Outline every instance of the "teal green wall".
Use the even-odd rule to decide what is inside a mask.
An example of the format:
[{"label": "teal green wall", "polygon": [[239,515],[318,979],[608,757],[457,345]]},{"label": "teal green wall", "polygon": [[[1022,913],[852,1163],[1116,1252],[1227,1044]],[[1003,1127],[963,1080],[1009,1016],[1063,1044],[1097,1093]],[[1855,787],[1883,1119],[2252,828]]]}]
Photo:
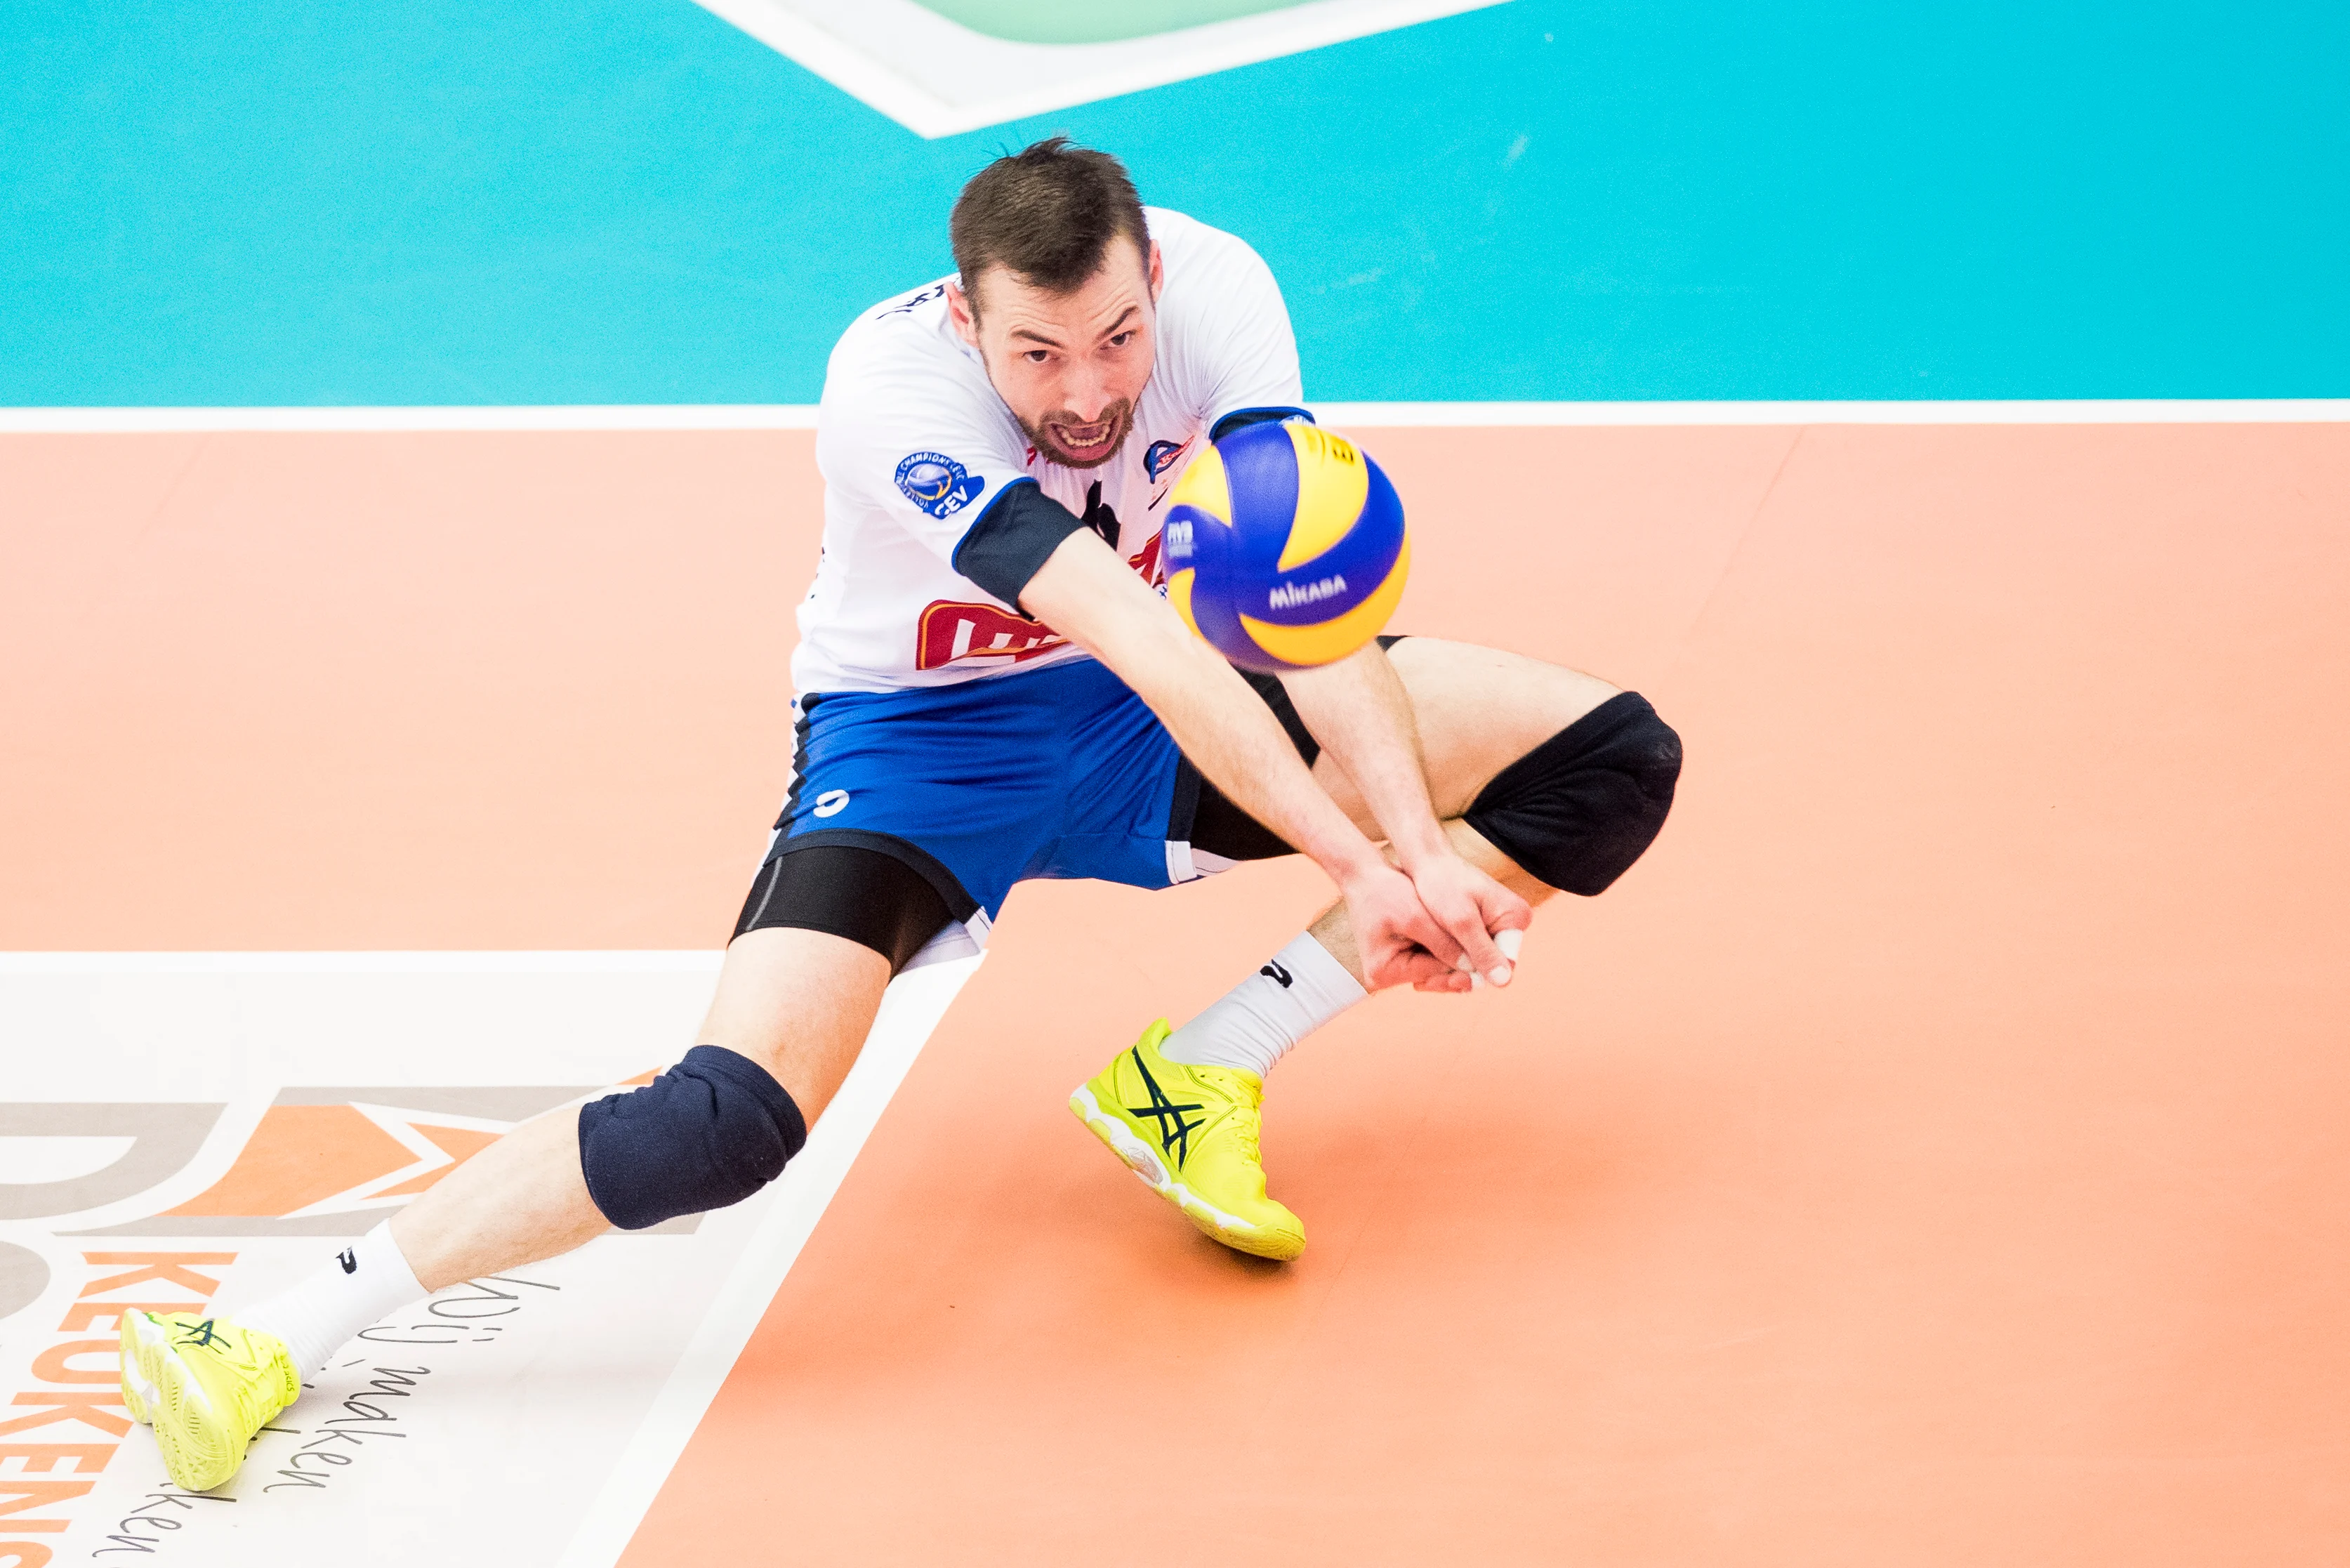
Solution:
[{"label": "teal green wall", "polygon": [[11,405],[812,401],[831,341],[859,306],[945,270],[944,213],[961,181],[994,151],[1059,129],[1126,156],[1149,198],[1240,231],[1272,260],[1296,316],[1311,395],[1326,399],[1669,399],[2350,396],[2350,5],[1991,2],[1966,8],[1693,0],[1638,5],[1529,0],[962,137],[925,142],[684,0],[122,3],[28,0],[0,9],[0,399]]}]

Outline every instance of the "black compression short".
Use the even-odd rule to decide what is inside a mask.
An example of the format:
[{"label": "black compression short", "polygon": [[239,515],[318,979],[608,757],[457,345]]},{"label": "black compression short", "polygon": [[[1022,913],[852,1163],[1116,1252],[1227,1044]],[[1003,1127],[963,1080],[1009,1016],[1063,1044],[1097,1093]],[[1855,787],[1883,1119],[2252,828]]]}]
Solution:
[{"label": "black compression short", "polygon": [[[1193,849],[1234,861],[1256,860],[1296,853],[1294,847],[1248,815],[1192,768],[1187,759],[1183,766],[1188,780],[1196,781],[1197,803],[1192,815],[1190,840]],[[1243,670],[1243,677],[1271,710],[1309,768],[1317,760],[1322,748],[1303,722],[1279,677]],[[1378,639],[1383,650],[1404,639],[1400,635],[1383,635]]]},{"label": "black compression short", "polygon": [[[951,921],[969,921],[979,907],[946,867],[911,844],[873,834],[827,833],[778,839],[754,879],[733,934],[767,928],[813,929],[868,946],[889,961],[893,974]],[[1188,839],[1194,851],[1232,861],[1256,860],[1295,853],[1291,846],[1235,805],[1186,760],[1180,761],[1168,828],[1170,839]],[[1243,678],[1271,710],[1309,767],[1320,752],[1278,678],[1243,671]],[[795,762],[795,771],[805,772],[805,754]],[[1401,639],[1382,636],[1382,648]]]}]

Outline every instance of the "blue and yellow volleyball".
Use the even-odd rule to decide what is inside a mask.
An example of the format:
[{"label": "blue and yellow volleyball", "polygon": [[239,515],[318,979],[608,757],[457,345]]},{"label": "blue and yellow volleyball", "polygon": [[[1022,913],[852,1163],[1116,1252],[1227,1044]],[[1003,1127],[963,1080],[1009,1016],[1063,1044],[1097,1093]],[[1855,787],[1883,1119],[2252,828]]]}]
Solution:
[{"label": "blue and yellow volleyball", "polygon": [[1409,548],[1400,501],[1378,465],[1348,441],[1302,420],[1244,426],[1198,454],[1173,490],[1162,545],[1170,600],[1191,626],[1236,666],[1271,674],[1326,664],[1354,652],[1382,630],[1401,596],[1409,575]]}]

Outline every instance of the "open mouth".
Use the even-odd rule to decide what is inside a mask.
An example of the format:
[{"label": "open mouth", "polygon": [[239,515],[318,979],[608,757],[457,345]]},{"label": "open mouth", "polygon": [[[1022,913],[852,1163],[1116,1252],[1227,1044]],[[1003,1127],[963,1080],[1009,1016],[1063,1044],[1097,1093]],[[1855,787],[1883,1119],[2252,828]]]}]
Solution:
[{"label": "open mouth", "polygon": [[1033,441],[1060,464],[1079,468],[1091,468],[1110,461],[1127,436],[1131,423],[1132,403],[1119,399],[1101,410],[1100,418],[1091,421],[1079,420],[1066,408],[1044,416],[1037,424],[1026,427]]},{"label": "open mouth", "polygon": [[1054,422],[1048,427],[1059,446],[1069,455],[1084,461],[1107,455],[1118,433],[1118,421],[1114,419],[1106,419],[1090,423],[1081,424]]}]

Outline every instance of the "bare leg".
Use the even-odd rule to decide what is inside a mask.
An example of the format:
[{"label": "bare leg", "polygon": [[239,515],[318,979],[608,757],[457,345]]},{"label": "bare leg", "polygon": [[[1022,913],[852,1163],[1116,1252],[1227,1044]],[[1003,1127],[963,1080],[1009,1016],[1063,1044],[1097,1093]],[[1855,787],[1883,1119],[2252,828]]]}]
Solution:
[{"label": "bare leg", "polygon": [[[765,929],[746,933],[730,947],[700,1039],[757,1061],[782,1083],[811,1126],[836,1093],[862,1046],[889,977],[887,960],[865,946],[828,934],[792,929]],[[577,1108],[565,1108],[534,1119],[472,1158],[394,1218],[391,1233],[419,1281],[429,1291],[570,1251],[609,1228],[589,1196],[581,1169]]]},{"label": "bare leg", "polygon": [[[1461,857],[1538,906],[1555,891],[1527,874],[1459,817],[1502,769],[1617,694],[1619,690],[1596,678],[1512,653],[1440,639],[1407,639],[1388,652],[1411,703],[1425,761],[1431,802],[1442,818],[1448,837]],[[1343,902],[1326,909],[1308,929],[1360,982],[1364,974]],[[1326,754],[1315,763],[1315,777],[1357,825],[1377,838],[1380,832],[1352,781]]]}]

